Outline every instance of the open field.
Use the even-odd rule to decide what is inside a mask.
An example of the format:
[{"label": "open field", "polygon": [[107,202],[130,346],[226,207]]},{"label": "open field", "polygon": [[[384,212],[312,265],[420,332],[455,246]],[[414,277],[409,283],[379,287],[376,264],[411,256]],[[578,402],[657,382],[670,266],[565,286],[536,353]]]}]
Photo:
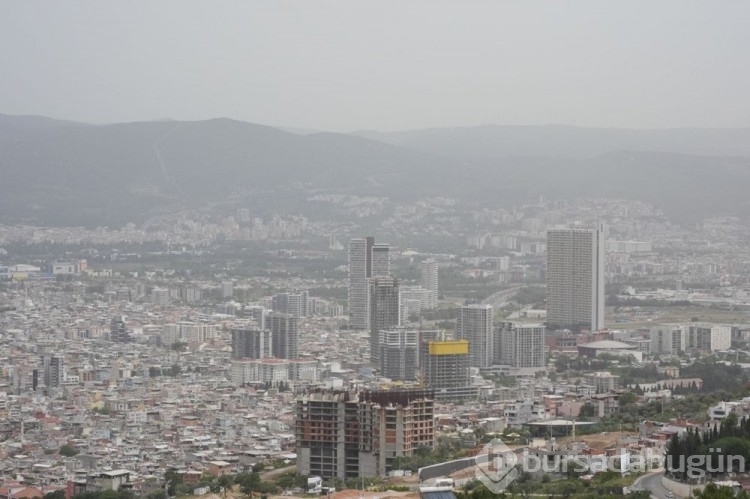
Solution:
[{"label": "open field", "polygon": [[694,318],[699,322],[725,323],[729,324],[750,322],[750,312],[742,311],[724,310],[700,306],[674,306],[652,307],[622,307],[616,307],[620,310],[615,314],[615,307],[607,307],[605,315],[606,319],[606,326],[611,329],[648,327],[662,323],[678,323],[691,322]]}]

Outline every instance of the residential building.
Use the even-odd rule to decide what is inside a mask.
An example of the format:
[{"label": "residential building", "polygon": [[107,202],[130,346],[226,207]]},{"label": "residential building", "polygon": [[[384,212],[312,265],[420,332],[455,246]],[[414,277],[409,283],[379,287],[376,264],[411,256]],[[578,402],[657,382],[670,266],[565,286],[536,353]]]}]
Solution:
[{"label": "residential building", "polygon": [[110,341],[117,343],[126,343],[130,341],[130,334],[127,329],[126,324],[123,317],[118,316],[112,318],[111,322],[110,337]]},{"label": "residential building", "polygon": [[541,324],[531,324],[508,322],[504,322],[499,325],[499,345],[495,344],[495,357],[496,363],[517,368],[545,368],[545,327]]},{"label": "residential building", "polygon": [[271,331],[267,330],[236,328],[231,330],[232,344],[232,359],[259,359],[271,357],[273,353],[273,335]]},{"label": "residential building", "polygon": [[272,297],[272,303],[271,307],[273,311],[299,317],[304,317],[308,316],[308,305],[309,295],[307,290],[303,290],[295,293],[281,293]]},{"label": "residential building", "polygon": [[379,372],[381,376],[396,381],[411,381],[416,379],[418,360],[418,347],[419,331],[405,328],[380,329],[379,340]]},{"label": "residential building", "polygon": [[368,294],[370,302],[369,308],[370,316],[370,356],[371,362],[377,365],[380,357],[380,335],[382,331],[399,326],[401,310],[400,309],[398,281],[390,276],[380,276],[368,279],[369,289]]},{"label": "residential building", "polygon": [[688,346],[696,350],[715,351],[725,351],[731,349],[731,327],[705,324],[690,324],[688,328]]},{"label": "residential building", "polygon": [[656,353],[673,354],[686,350],[688,345],[687,338],[687,327],[682,325],[661,325],[650,328],[649,335],[651,342],[651,353]]},{"label": "residential building", "polygon": [[585,375],[585,383],[595,388],[595,393],[606,393],[620,387],[620,376],[614,375],[606,371],[604,372],[597,372]]},{"label": "residential building", "polygon": [[547,282],[547,328],[584,328],[593,331],[604,328],[604,298],[605,290],[604,273],[605,243],[606,235],[604,227],[601,225],[596,229],[570,228],[549,230],[547,234],[547,266],[546,270]]},{"label": "residential building", "polygon": [[390,246],[386,243],[374,243],[371,248],[371,274],[367,277],[391,276],[390,267]]},{"label": "residential building", "polygon": [[272,349],[273,357],[280,359],[295,359],[299,358],[298,346],[299,340],[299,318],[286,314],[274,313],[267,314],[266,321],[267,325],[272,334]]},{"label": "residential building", "polygon": [[458,313],[456,329],[456,339],[464,339],[468,341],[469,345],[469,351],[470,365],[473,367],[483,368],[490,367],[493,363],[494,358],[493,325],[493,308],[489,305],[475,305],[477,304],[460,307]]},{"label": "residential building", "polygon": [[43,356],[43,372],[44,384],[48,387],[56,387],[61,385],[64,379],[64,374],[63,369],[64,365],[64,361],[62,357],[52,355],[54,356]]},{"label": "residential building", "polygon": [[371,275],[371,256],[374,237],[352,239],[349,243],[348,266],[348,297],[349,327],[352,329],[365,330],[369,329],[368,279]]},{"label": "residential building", "polygon": [[421,262],[421,285],[427,292],[427,303],[425,308],[431,309],[437,307],[438,297],[438,284],[439,266],[437,261],[433,259],[428,259]]}]

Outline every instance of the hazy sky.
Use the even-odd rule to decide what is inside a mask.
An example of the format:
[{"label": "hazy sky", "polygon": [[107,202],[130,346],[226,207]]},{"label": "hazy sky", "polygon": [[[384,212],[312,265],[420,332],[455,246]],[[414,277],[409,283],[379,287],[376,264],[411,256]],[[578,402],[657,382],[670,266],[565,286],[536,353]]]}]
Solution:
[{"label": "hazy sky", "polygon": [[404,0],[196,1],[188,0],[66,1],[0,0],[0,114],[36,114],[92,122],[136,121],[162,118],[199,119],[223,116],[264,124],[344,131],[367,128],[384,130],[488,124],[563,124],[644,128],[688,126],[750,127],[750,3],[746,1],[632,0],[468,1]]}]

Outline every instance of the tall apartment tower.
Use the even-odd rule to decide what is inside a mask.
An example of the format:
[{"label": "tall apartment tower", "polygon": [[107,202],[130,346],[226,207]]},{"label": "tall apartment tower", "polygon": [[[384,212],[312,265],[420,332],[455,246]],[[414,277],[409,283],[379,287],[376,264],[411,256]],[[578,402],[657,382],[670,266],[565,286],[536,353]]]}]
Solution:
[{"label": "tall apartment tower", "polygon": [[390,276],[390,248],[388,244],[382,243],[377,243],[372,245],[371,250],[371,273],[368,277]]},{"label": "tall apartment tower", "polygon": [[481,368],[490,367],[493,363],[494,342],[493,319],[493,308],[489,305],[481,305],[475,304],[461,307],[457,318],[456,335],[456,339],[463,339],[468,340],[469,348],[469,361],[471,366]]},{"label": "tall apartment tower", "polygon": [[254,329],[235,328],[231,330],[232,342],[232,358],[237,360],[242,359],[259,359],[273,356],[273,343],[271,331],[266,330]]},{"label": "tall apartment tower", "polygon": [[546,289],[547,309],[547,326],[551,328],[586,328],[592,331],[601,330],[604,326],[604,296],[605,292],[604,271],[605,243],[606,235],[604,227],[601,223],[597,229],[568,228],[558,229],[550,229],[547,234],[547,285]]},{"label": "tall apartment tower", "polygon": [[43,372],[44,384],[48,387],[59,387],[63,380],[63,368],[64,362],[62,357],[56,356],[43,356]]},{"label": "tall apartment tower", "polygon": [[671,354],[686,350],[688,345],[688,326],[672,324],[674,325],[664,325],[656,326],[650,329],[650,338],[651,342],[650,349],[650,353],[666,353]]},{"label": "tall apartment tower", "polygon": [[541,324],[527,324],[508,322],[504,322],[499,325],[499,345],[495,344],[496,352],[495,358],[497,363],[517,368],[545,368],[545,327]]},{"label": "tall apartment tower", "polygon": [[300,317],[306,317],[308,314],[308,308],[309,294],[307,290],[290,293],[280,293],[271,297],[271,307],[273,311]]},{"label": "tall apartment tower", "polygon": [[122,316],[117,316],[112,318],[111,322],[110,335],[110,341],[118,343],[125,343],[130,341],[130,335],[127,329],[126,324]]},{"label": "tall apartment tower", "polygon": [[400,298],[398,281],[392,277],[386,276],[368,278],[369,290],[368,294],[369,298],[370,326],[370,352],[371,362],[378,365],[380,357],[380,332],[391,329],[400,325]]},{"label": "tall apartment tower", "polygon": [[373,277],[390,275],[390,249],[388,244],[375,244],[373,237],[350,239],[348,256],[349,270],[348,291],[349,325],[351,329],[366,330],[370,328],[369,317],[368,279]]},{"label": "tall apartment tower", "polygon": [[273,357],[280,359],[295,359],[299,358],[298,346],[299,340],[299,318],[287,314],[275,313],[269,313],[266,318],[266,325],[270,329],[272,337],[272,351]]},{"label": "tall apartment tower", "polygon": [[368,279],[371,275],[371,253],[373,242],[372,238],[353,239],[349,242],[348,257],[349,266],[348,287],[348,301],[349,325],[351,329],[365,330],[369,328],[368,286]]},{"label": "tall apartment tower", "polygon": [[379,336],[379,359],[380,375],[395,381],[412,381],[416,379],[418,361],[419,331],[405,328],[395,328],[390,330],[381,330]]},{"label": "tall apartment tower", "polygon": [[438,262],[433,259],[426,259],[421,264],[421,284],[424,289],[427,290],[427,308],[431,309],[436,308],[438,299],[438,271],[439,269]]}]

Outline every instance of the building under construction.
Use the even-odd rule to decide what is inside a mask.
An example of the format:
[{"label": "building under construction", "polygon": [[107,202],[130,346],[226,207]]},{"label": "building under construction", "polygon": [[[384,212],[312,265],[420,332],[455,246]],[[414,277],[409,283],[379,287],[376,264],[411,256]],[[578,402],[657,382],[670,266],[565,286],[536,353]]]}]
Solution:
[{"label": "building under construction", "polygon": [[425,341],[422,346],[423,350],[422,356],[423,362],[421,367],[424,383],[434,390],[436,400],[445,401],[457,401],[473,399],[478,395],[477,388],[471,386],[469,363],[469,342],[465,339],[448,341]]},{"label": "building under construction", "polygon": [[296,436],[297,470],[302,475],[345,479],[349,478],[382,476],[390,471],[394,458],[409,456],[419,447],[433,447],[435,438],[434,425],[434,407],[432,390],[413,389],[409,390],[350,391],[314,391],[297,399],[295,432]]}]

